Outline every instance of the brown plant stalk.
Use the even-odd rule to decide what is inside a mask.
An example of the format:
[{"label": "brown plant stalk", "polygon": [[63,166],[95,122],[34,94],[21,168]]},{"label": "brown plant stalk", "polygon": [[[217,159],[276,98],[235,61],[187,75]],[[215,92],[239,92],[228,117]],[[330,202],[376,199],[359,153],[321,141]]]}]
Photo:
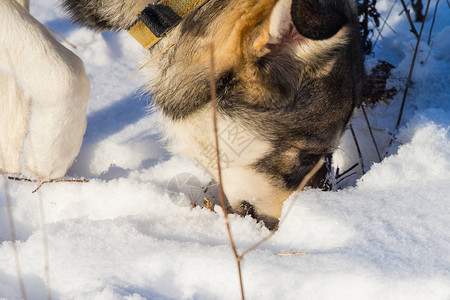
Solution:
[{"label": "brown plant stalk", "polygon": [[[0,170],[3,180],[3,186],[5,195],[6,205],[10,235],[12,244],[12,248],[14,256],[16,272],[19,284],[22,299],[27,299],[27,297],[24,282],[20,264],[18,252],[16,244],[16,234],[13,217],[11,200],[9,194],[9,186],[7,176]],[[0,151],[0,161],[3,162],[3,156]]]},{"label": "brown plant stalk", "polygon": [[406,15],[411,28],[410,31],[415,35],[416,39],[419,39],[419,36],[417,32],[411,17],[409,9],[407,7],[406,2],[405,4],[404,0],[400,0],[403,7],[404,11]]},{"label": "brown plant stalk", "polygon": [[440,0],[437,0],[435,7],[434,14],[433,13],[433,18],[429,34],[427,44],[430,45],[431,37],[434,26],[435,21],[436,17],[437,10],[439,3]]},{"label": "brown plant stalk", "polygon": [[171,44],[171,45],[167,47],[157,54],[151,58],[145,63],[137,70],[132,74],[128,80],[132,79],[132,78],[146,66],[151,62],[157,58],[164,54],[170,49],[175,46],[175,44]]},{"label": "brown plant stalk", "polygon": [[[4,184],[5,189],[7,206],[9,222],[11,237],[13,244],[13,249],[15,257],[16,265],[16,269],[18,276],[22,297],[23,299],[27,299],[22,274],[20,268],[18,253],[16,247],[16,241],[13,217],[11,210],[11,203],[9,197],[8,187],[8,183],[7,179],[16,178],[14,177],[8,177],[2,173]],[[39,206],[40,214],[41,226],[43,237],[44,261],[44,268],[46,279],[46,283],[47,299],[51,300],[51,292],[50,283],[49,266],[48,245],[48,241],[45,220],[45,216],[44,212],[43,201],[41,196],[39,193]],[[31,193],[35,193],[46,181],[40,181],[38,188]],[[0,151],[0,162],[4,162],[4,157]],[[33,155],[33,159],[36,163],[37,161],[33,151],[29,151]],[[8,59],[13,66],[11,58],[8,54]]]},{"label": "brown plant stalk", "polygon": [[[218,170],[218,177],[219,197],[225,221],[229,242],[236,260],[238,271],[241,294],[241,299],[245,299],[241,266],[241,262],[246,254],[254,250],[274,235],[279,227],[284,223],[295,202],[296,201],[291,202],[284,215],[281,219],[276,229],[272,231],[269,235],[262,239],[246,250],[240,255],[238,253],[232,236],[228,214],[225,202],[225,197],[223,187],[220,158],[220,153],[218,133],[217,122],[217,102],[215,82],[214,44],[210,43],[209,45],[210,59],[210,70],[209,70],[211,90],[211,99],[213,122],[213,126],[215,145],[216,162]],[[311,179],[321,168],[325,160],[323,156],[313,168],[302,180],[297,190],[298,191],[302,191]],[[284,253],[276,254],[281,256],[286,255],[306,254],[303,252],[294,252],[292,253]]]},{"label": "brown plant stalk", "polygon": [[362,103],[361,107],[366,123],[368,127],[371,138],[373,143],[376,150],[377,155],[379,160],[380,163],[382,159],[382,158],[380,154],[378,146],[374,137],[372,129],[368,118],[366,112],[364,103],[363,105]]},{"label": "brown plant stalk", "polygon": [[354,142],[357,149],[357,151],[363,175],[365,174],[364,165],[364,163],[362,153],[354,130],[351,123],[350,122],[349,126]]},{"label": "brown plant stalk", "polygon": [[378,41],[381,36],[382,31],[383,33],[384,26],[386,26],[387,24],[388,28],[390,28],[395,32],[392,28],[393,27],[389,26],[387,22],[392,12],[394,7],[398,0],[395,0],[390,9],[385,19],[384,20],[382,19],[384,21],[382,26],[381,27],[378,31],[379,33],[374,43],[372,48],[375,49],[375,47]]},{"label": "brown plant stalk", "polygon": [[211,102],[213,119],[213,123],[215,144],[216,156],[216,160],[218,171],[218,177],[219,197],[222,209],[224,216],[225,222],[230,244],[236,260],[238,271],[240,286],[241,296],[242,300],[246,299],[245,298],[244,293],[242,276],[241,267],[241,256],[239,256],[231,233],[228,215],[226,206],[225,201],[225,194],[224,196],[222,177],[220,160],[219,141],[218,137],[217,120],[217,102],[216,98],[215,75],[214,50],[213,42],[209,44],[210,56],[210,69],[209,76],[210,74],[211,98]]},{"label": "brown plant stalk", "polygon": [[[48,240],[48,236],[46,224],[44,205],[42,195],[40,191],[38,193],[39,202],[40,218],[41,225],[44,256],[44,268],[46,280],[45,279],[46,284],[47,300],[51,300],[52,299],[51,295],[50,274],[49,259]],[[42,183],[38,186],[40,187],[43,183]]]},{"label": "brown plant stalk", "polygon": [[415,48],[413,57],[407,81],[405,88],[404,94],[403,96],[400,110],[396,126],[395,128],[398,129],[402,118],[405,103],[407,94],[408,92],[411,81],[411,79],[414,68],[417,55],[424,27],[425,27],[425,21],[427,17],[428,12],[431,0],[428,0],[425,13],[424,16],[424,21],[422,24]]},{"label": "brown plant stalk", "polygon": [[287,256],[298,255],[302,255],[307,253],[305,252],[292,252],[290,253],[278,253],[275,255],[280,256]]},{"label": "brown plant stalk", "polygon": [[[269,235],[262,239],[258,242],[246,250],[240,255],[240,259],[242,259],[245,255],[259,247],[262,244],[269,239],[275,234],[277,229],[284,223],[295,202],[296,201],[292,201],[286,211],[286,212],[282,218],[281,218],[279,223],[276,229],[272,231]],[[302,180],[297,191],[302,191],[305,187],[306,185],[311,179],[320,169],[324,163],[325,159],[322,157],[319,161],[314,167]]]},{"label": "brown plant stalk", "polygon": [[77,46],[74,44],[70,42],[62,36],[51,29],[47,27],[48,31],[56,37],[67,44],[74,49],[77,49]]},{"label": "brown plant stalk", "polygon": [[[42,235],[42,241],[44,258],[44,269],[46,288],[47,300],[52,300],[51,294],[50,273],[49,253],[47,227],[46,224],[44,206],[42,195],[39,191],[38,193],[38,198],[40,218],[41,227]],[[36,182],[40,182],[39,186],[31,193],[34,193],[39,190],[40,187],[45,183],[51,182],[54,180],[44,180],[40,179]],[[32,154],[32,158],[38,166],[38,161],[34,153],[33,149],[29,152]]]},{"label": "brown plant stalk", "polygon": [[89,182],[88,180],[84,179],[64,179],[46,180],[44,181],[40,180],[36,180],[27,178],[11,176],[8,176],[8,179],[11,180],[20,181],[31,182],[35,182],[39,183],[39,184],[36,189],[31,192],[34,193],[38,191],[45,183],[62,182],[71,182],[84,183]]}]

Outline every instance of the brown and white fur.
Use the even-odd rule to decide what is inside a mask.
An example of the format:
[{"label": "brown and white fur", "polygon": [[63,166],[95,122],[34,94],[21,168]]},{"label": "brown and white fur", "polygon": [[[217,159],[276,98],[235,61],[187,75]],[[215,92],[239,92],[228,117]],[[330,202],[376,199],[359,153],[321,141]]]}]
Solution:
[{"label": "brown and white fur", "polygon": [[[156,108],[163,112],[166,136],[174,153],[181,153],[200,163],[213,176],[217,176],[214,164],[206,164],[214,154],[206,150],[214,143],[211,117],[208,44],[214,43],[216,68],[216,81],[221,149],[223,180],[226,195],[234,212],[252,215],[271,229],[276,229],[284,200],[297,189],[302,179],[323,156],[331,156],[359,98],[363,68],[355,6],[352,0],[209,0],[203,6],[187,17],[147,54],[152,57],[172,46],[165,54],[160,56],[147,66],[147,84]],[[97,30],[126,29],[133,25],[137,17],[136,12],[141,10],[151,1],[139,0],[63,0],[75,21]],[[244,150],[227,144],[230,128],[251,140]],[[316,178],[312,185],[319,186],[324,178]]]},{"label": "brown and white fur", "polygon": [[90,91],[89,81],[82,62],[78,57],[55,40],[45,27],[28,13],[28,0],[0,0],[0,172],[17,174],[21,173],[29,177],[45,180],[63,177],[79,152],[86,127],[86,107]]}]

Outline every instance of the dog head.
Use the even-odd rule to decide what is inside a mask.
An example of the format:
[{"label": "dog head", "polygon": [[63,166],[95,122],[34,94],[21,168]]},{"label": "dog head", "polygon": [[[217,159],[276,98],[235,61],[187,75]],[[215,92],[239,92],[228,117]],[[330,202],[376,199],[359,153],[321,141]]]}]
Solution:
[{"label": "dog head", "polygon": [[[238,199],[244,193],[236,187],[236,196],[225,190],[230,201],[250,200],[254,216],[262,220],[264,215],[276,220],[281,212],[281,203],[278,195],[287,195],[297,188],[302,179],[321,157],[332,153],[359,98],[363,73],[363,61],[355,6],[351,0],[208,0],[185,17],[147,52],[151,62],[146,66],[147,86],[156,106],[171,124],[178,124],[181,128],[196,127],[198,135],[205,134],[205,128],[196,116],[203,115],[211,98],[210,73],[210,44],[214,45],[215,77],[219,118],[228,120],[256,137],[263,151],[239,165],[246,172],[251,170],[257,173],[267,188],[267,195],[258,203],[267,203],[268,210],[249,199]],[[151,1],[143,0],[63,0],[77,22],[98,30],[113,29],[130,29],[138,19],[138,11],[143,10]],[[261,198],[261,191],[255,190],[254,195],[247,194],[247,198]],[[238,211],[239,203],[234,201],[231,206]],[[162,0],[159,4],[167,4],[169,0]],[[279,204],[271,204],[276,197]]]}]

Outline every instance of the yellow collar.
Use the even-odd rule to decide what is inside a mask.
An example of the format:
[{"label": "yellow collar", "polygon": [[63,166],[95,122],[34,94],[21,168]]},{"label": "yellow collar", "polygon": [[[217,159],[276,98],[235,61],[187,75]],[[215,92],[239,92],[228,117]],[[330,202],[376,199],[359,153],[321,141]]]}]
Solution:
[{"label": "yellow collar", "polygon": [[145,49],[149,50],[164,37],[166,33],[179,24],[180,20],[192,12],[194,8],[199,7],[208,0],[163,0],[155,4],[150,4],[141,12],[139,12],[139,19],[127,32],[134,37]]}]

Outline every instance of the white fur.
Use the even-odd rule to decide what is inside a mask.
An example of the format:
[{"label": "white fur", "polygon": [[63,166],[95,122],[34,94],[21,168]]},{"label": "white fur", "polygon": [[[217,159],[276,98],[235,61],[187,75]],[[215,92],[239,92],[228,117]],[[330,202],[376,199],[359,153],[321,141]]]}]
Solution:
[{"label": "white fur", "polygon": [[292,0],[279,0],[276,4],[271,14],[270,18],[270,22],[269,33],[270,37],[269,42],[276,43],[285,36],[286,32],[288,31],[291,24],[293,24],[291,14],[291,10]]},{"label": "white fur", "polygon": [[[265,215],[278,219],[281,213],[282,202],[292,193],[276,188],[269,183],[269,179],[265,175],[254,170],[251,165],[271,150],[270,144],[254,137],[252,133],[230,119],[218,116],[218,132],[223,182],[226,195],[232,207],[237,208],[243,199],[251,203],[257,203],[256,208],[263,211]],[[174,153],[186,155],[215,178],[217,178],[216,156],[212,116],[212,112],[209,106],[186,119],[174,122],[166,118],[163,123],[169,143],[170,150]],[[242,138],[239,142],[234,142],[234,136],[228,137],[227,128],[233,134],[239,131],[238,136]],[[240,147],[238,143],[244,143],[245,147]]]},{"label": "white fur", "polygon": [[0,0],[0,167],[0,171],[8,173],[21,173],[42,179],[52,179],[64,176],[80,149],[86,126],[86,107],[89,96],[89,82],[82,61],[75,55],[57,42],[43,25],[36,20],[21,6],[14,0]]}]

